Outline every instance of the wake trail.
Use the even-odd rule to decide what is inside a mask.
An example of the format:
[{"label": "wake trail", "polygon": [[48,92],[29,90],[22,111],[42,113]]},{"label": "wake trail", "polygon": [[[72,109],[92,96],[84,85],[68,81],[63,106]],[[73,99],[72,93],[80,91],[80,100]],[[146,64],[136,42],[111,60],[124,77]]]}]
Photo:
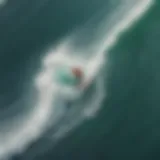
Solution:
[{"label": "wake trail", "polygon": [[[138,0],[131,3],[127,2],[129,1],[123,1],[127,3],[126,4],[125,6],[121,5],[119,9],[116,13],[111,14],[107,21],[103,22],[102,22],[100,26],[98,26],[97,32],[99,32],[100,36],[98,40],[88,44],[91,46],[89,46],[92,51],[92,53],[90,52],[84,51],[85,45],[87,46],[88,45],[84,44],[80,46],[72,45],[70,44],[75,43],[75,41],[80,38],[77,36],[81,36],[83,35],[85,40],[86,36],[82,32],[87,33],[88,28],[87,27],[81,31],[70,36],[68,41],[61,44],[57,51],[57,55],[59,54],[60,59],[65,59],[64,62],[65,63],[67,58],[71,59],[75,62],[77,63],[81,61],[83,62],[81,63],[85,66],[84,68],[87,73],[88,77],[86,78],[90,79],[94,79],[97,76],[99,72],[103,67],[106,62],[106,55],[111,48],[115,44],[122,32],[126,30],[142,17],[145,12],[149,9],[153,1],[149,0],[141,1]],[[60,131],[57,132],[54,136],[58,137],[58,136],[66,134],[67,132],[73,128],[79,124],[83,121],[84,121],[87,114],[81,109],[81,112],[77,109],[74,110],[78,110],[79,116],[79,117],[75,113],[69,118],[71,122],[67,124],[61,126]],[[86,106],[81,108],[88,108],[92,114],[88,114],[93,116],[101,105],[101,102],[104,96],[104,92],[103,90],[104,86],[104,82],[102,81],[100,87],[96,89],[96,93],[95,93],[97,97],[102,93],[101,97],[101,101],[98,100],[98,104],[94,105],[96,106],[90,104],[92,102],[91,98],[89,103],[82,106]],[[51,54],[45,59],[45,63],[44,63],[46,67],[50,67],[50,64],[54,63],[55,57],[56,56]],[[85,55],[81,54],[81,50],[80,52],[81,47]],[[76,52],[77,47],[78,49],[78,55]],[[95,31],[94,29],[94,34],[98,35]],[[127,10],[128,12],[130,13],[126,14]],[[79,107],[75,106],[73,107],[77,108]],[[89,53],[89,57],[87,54]],[[96,100],[94,100],[95,104]],[[75,61],[78,60],[78,62]]]},{"label": "wake trail", "polygon": [[[55,114],[56,105],[57,91],[55,85],[52,81],[53,67],[53,63],[60,61],[63,61],[64,63],[72,65],[77,64],[81,66],[86,70],[87,74],[86,79],[94,79],[103,67],[105,61],[105,57],[109,50],[116,42],[121,33],[127,29],[136,22],[139,18],[143,16],[146,11],[150,8],[154,1],[152,0],[133,0],[128,2],[128,0],[123,0],[121,4],[110,16],[109,20],[105,20],[97,31],[96,36],[100,34],[96,40],[89,45],[87,49],[83,48],[85,44],[78,46],[78,44],[72,45],[78,38],[79,33],[82,33],[85,29],[79,32],[76,32],[67,37],[63,42],[56,46],[56,48],[50,50],[44,58],[41,70],[38,74],[35,79],[35,86],[37,90],[38,94],[37,102],[32,111],[28,116],[28,114],[22,119],[18,119],[19,123],[18,125],[12,127],[12,123],[10,124],[10,128],[6,130],[1,130],[0,137],[0,159],[9,158],[12,154],[16,153],[20,153],[24,151],[29,145],[31,143],[35,141],[50,127],[54,124],[56,120],[53,116]],[[96,100],[93,93],[92,100],[84,105],[83,109],[80,109],[81,106],[75,106],[73,113],[68,120],[69,123],[61,126],[57,132],[53,136],[55,140],[60,138],[64,136],[69,131],[73,129],[91,115],[94,115],[101,106],[101,102],[106,93],[103,92],[104,86],[103,81],[103,77],[100,75],[100,79],[96,81],[96,92],[99,94],[96,94]],[[86,36],[82,34],[81,37],[82,38]],[[95,106],[91,106],[89,104],[93,105],[94,102]],[[80,55],[83,51],[84,54]],[[95,99],[96,101],[92,101]],[[86,112],[86,108],[88,109]]]}]

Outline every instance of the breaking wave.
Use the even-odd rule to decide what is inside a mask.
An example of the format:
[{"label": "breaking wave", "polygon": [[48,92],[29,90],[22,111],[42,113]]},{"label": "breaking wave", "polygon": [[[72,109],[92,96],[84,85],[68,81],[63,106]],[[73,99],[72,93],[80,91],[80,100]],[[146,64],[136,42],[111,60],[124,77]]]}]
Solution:
[{"label": "breaking wave", "polygon": [[[105,11],[101,12],[98,16],[95,17],[85,25],[80,27],[67,36],[54,47],[50,48],[42,60],[42,65],[39,72],[34,77],[31,86],[35,89],[33,96],[36,101],[34,104],[30,103],[32,109],[18,117],[16,117],[10,122],[1,122],[2,125],[0,135],[0,159],[8,158],[13,154],[22,152],[32,143],[49,131],[49,135],[53,142],[53,143],[64,136],[70,131],[86,120],[95,117],[101,107],[101,104],[106,94],[104,90],[104,74],[103,69],[107,61],[107,54],[109,50],[116,42],[121,33],[126,30],[138,20],[150,7],[154,1],[150,0],[122,0],[114,4],[114,8],[105,15]],[[91,80],[93,84],[90,87],[86,92],[82,94],[81,98],[75,101],[73,108],[67,111],[64,104],[60,104],[61,98],[60,101],[56,88],[56,84],[54,84],[52,80],[54,64],[59,62],[71,65],[77,64],[84,68],[87,74],[86,79]],[[78,94],[74,90],[72,95]]]}]

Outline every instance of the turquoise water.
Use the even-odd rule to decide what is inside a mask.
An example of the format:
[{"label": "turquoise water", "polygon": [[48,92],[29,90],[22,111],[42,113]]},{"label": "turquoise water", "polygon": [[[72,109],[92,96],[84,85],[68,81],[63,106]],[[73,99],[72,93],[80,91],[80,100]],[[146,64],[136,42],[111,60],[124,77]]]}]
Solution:
[{"label": "turquoise water", "polygon": [[[109,70],[107,67],[106,86],[107,96],[103,103],[103,108],[95,119],[88,120],[65,138],[63,139],[53,148],[51,140],[46,138],[32,145],[23,153],[12,159],[39,159],[43,159],[48,160],[52,159],[61,160],[72,159],[83,160],[98,160],[105,159],[114,160],[119,159],[159,159],[159,137],[160,133],[159,124],[160,119],[159,116],[159,94],[159,78],[160,80],[159,71],[159,53],[160,49],[159,40],[160,30],[159,32],[160,24],[159,13],[160,5],[158,1],[145,15],[144,17],[131,28],[122,34],[115,46],[109,51]],[[0,32],[0,51],[1,55],[0,62],[1,81],[0,86],[0,96],[1,109],[0,107],[1,124],[7,119],[10,123],[17,113],[21,113],[25,115],[25,111],[29,108],[32,108],[24,97],[29,84],[34,74],[39,70],[41,57],[44,55],[44,51],[49,45],[54,43],[73,30],[78,25],[82,25],[92,17],[106,5],[106,13],[111,9],[108,2],[103,0],[95,1],[75,1],[71,0],[65,1],[61,0],[57,2],[53,1],[36,0],[32,2],[16,0],[13,2],[9,1],[7,5],[0,10],[0,17],[1,21]],[[45,152],[39,153],[37,148],[41,148],[40,145],[45,146]],[[0,133],[3,133],[1,126]],[[22,102],[17,102],[21,98]]]}]

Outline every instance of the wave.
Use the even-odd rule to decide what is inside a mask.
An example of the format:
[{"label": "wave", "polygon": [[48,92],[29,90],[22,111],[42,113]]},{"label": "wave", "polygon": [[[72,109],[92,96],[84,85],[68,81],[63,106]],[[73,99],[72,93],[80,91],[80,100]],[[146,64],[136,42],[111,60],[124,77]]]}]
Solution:
[{"label": "wave", "polygon": [[[53,49],[51,48],[46,54],[42,60],[42,65],[39,73],[34,78],[32,86],[36,91],[34,98],[37,102],[29,105],[33,106],[31,111],[24,115],[14,119],[13,122],[7,123],[1,128],[0,137],[0,159],[8,158],[14,154],[23,152],[29,145],[34,142],[49,129],[51,129],[51,133],[50,135],[53,143],[67,134],[73,129],[86,120],[94,117],[100,108],[105,94],[104,87],[103,68],[107,60],[106,56],[110,49],[117,41],[119,36],[139,19],[150,7],[154,1],[150,0],[134,0],[130,1],[126,0],[122,0],[118,5],[114,5],[115,9],[112,9],[105,17],[104,15],[105,11],[96,18],[90,21],[85,25],[77,29],[57,44]],[[80,65],[86,70],[87,74],[86,79],[96,79],[93,83],[93,90],[89,91],[91,96],[76,103],[66,117],[66,110],[57,104],[57,90],[55,90],[55,84],[51,81],[53,64],[59,61],[63,61],[65,63],[73,65],[78,63]]]}]

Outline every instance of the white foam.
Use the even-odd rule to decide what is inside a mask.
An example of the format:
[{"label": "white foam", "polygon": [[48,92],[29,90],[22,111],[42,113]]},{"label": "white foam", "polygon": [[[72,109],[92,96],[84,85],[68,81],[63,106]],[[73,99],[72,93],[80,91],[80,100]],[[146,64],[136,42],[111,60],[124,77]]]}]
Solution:
[{"label": "white foam", "polygon": [[[31,114],[23,119],[20,123],[20,124],[14,127],[10,126],[10,130],[8,132],[2,131],[0,134],[0,159],[8,157],[14,153],[23,152],[29,144],[37,139],[46,129],[49,122],[50,116],[53,111],[55,106],[52,105],[52,103],[57,94],[51,81],[50,82],[51,72],[52,60],[56,60],[52,57],[57,56],[57,59],[66,60],[66,59],[70,62],[85,64],[86,69],[88,70],[89,78],[92,76],[96,76],[97,73],[101,67],[104,57],[106,51],[116,43],[117,38],[121,32],[125,30],[129,27],[144,14],[151,5],[153,1],[151,0],[139,0],[139,3],[131,9],[130,7],[125,15],[119,22],[116,26],[113,26],[112,30],[109,30],[105,40],[98,53],[92,57],[89,62],[85,63],[87,62],[82,58],[78,59],[71,56],[69,56],[71,46],[66,46],[64,43],[59,45],[56,50],[50,52],[45,58],[45,62],[42,67],[44,67],[36,78],[37,82],[36,86],[38,87],[39,93],[38,101]],[[81,121],[76,121],[78,122],[73,124],[70,128],[77,125]],[[84,114],[93,114],[89,111]],[[92,71],[92,70],[97,72],[89,72],[89,70]],[[70,61],[71,57],[73,61]],[[74,62],[73,57],[75,60]],[[63,129],[66,130],[68,129]]]},{"label": "white foam", "polygon": [[8,1],[9,0],[0,0],[0,7],[2,7],[6,5]]}]

